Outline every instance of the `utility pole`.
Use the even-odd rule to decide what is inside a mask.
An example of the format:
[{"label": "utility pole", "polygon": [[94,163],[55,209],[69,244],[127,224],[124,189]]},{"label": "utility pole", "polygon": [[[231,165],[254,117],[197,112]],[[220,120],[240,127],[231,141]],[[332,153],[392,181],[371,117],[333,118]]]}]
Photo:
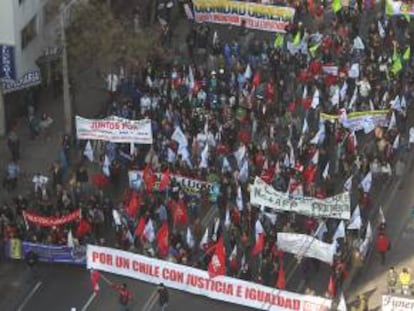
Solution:
[{"label": "utility pole", "polygon": [[66,41],[65,26],[65,15],[67,7],[64,7],[60,15],[61,28],[62,52],[62,64],[63,86],[63,95],[64,117],[64,125],[65,133],[71,135],[72,133],[72,104],[71,100],[69,79],[68,64],[67,45]]},{"label": "utility pole", "polygon": [[4,137],[6,134],[6,126],[5,109],[5,104],[4,95],[1,84],[0,85],[0,137]]},{"label": "utility pole", "polygon": [[67,46],[65,27],[65,22],[68,9],[79,0],[73,0],[66,4],[62,4],[60,11],[61,36],[62,54],[62,59],[63,93],[64,117],[64,125],[65,133],[71,135],[72,133],[73,116],[72,115],[72,106],[70,90],[68,61]]}]

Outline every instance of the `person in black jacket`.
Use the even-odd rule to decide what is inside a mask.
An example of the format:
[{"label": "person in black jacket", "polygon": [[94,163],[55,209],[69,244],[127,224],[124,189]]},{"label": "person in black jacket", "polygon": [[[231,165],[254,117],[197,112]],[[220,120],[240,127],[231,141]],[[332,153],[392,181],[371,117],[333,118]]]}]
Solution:
[{"label": "person in black jacket", "polygon": [[158,289],[159,301],[160,309],[161,311],[165,311],[169,301],[169,294],[167,289],[162,282],[161,284],[160,282]]}]

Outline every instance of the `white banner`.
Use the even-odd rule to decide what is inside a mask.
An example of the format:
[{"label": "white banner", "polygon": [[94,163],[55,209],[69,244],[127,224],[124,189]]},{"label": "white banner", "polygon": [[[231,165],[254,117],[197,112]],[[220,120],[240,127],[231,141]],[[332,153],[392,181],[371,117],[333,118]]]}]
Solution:
[{"label": "white banner", "polygon": [[382,311],[410,311],[414,310],[414,299],[411,297],[394,296],[388,295],[383,295],[382,298]]},{"label": "white banner", "polygon": [[339,115],[332,115],[324,113],[320,113],[320,121],[329,121],[333,123],[339,120],[344,127],[352,131],[367,130],[367,125],[370,127],[387,127],[389,122],[388,117],[389,110],[373,110],[375,111],[370,111],[352,112],[347,115],[347,118],[339,119]]},{"label": "white banner", "polygon": [[[219,184],[215,183],[210,183],[203,181],[182,176],[174,174],[171,174],[170,177],[172,182],[173,182],[183,190],[187,194],[193,196],[198,196],[203,187],[207,189],[210,195],[219,195]],[[143,171],[132,170],[128,172],[129,184],[130,188],[135,189],[135,190],[139,189],[142,182],[143,175]],[[162,175],[161,173],[156,173],[157,180],[154,185],[154,190],[158,190],[159,185]]]},{"label": "white banner", "polygon": [[257,176],[254,183],[255,184],[251,185],[250,196],[250,203],[259,206],[264,206],[282,211],[293,212],[304,215],[315,217],[322,217],[340,219],[349,220],[351,216],[350,209],[351,211],[349,191],[324,199],[319,199],[311,197],[305,197],[301,199],[297,198],[290,198],[286,193],[277,191],[272,187],[267,184]]},{"label": "white banner", "polygon": [[332,265],[335,252],[335,247],[331,244],[325,243],[319,240],[315,237],[303,234],[291,233],[277,233],[277,246],[280,250],[297,255],[301,257],[311,257],[327,263]]},{"label": "white banner", "polygon": [[253,308],[270,311],[296,310],[301,311],[328,311],[331,307],[331,300],[320,297],[299,294],[281,290],[225,276],[210,278],[207,271],[156,259],[120,250],[92,245],[87,245],[87,269],[94,269],[128,277],[155,284],[164,283],[166,287],[184,291],[193,294],[204,296],[213,299],[241,305]]},{"label": "white banner", "polygon": [[118,143],[126,143],[149,144],[153,143],[151,121],[150,119],[140,120],[131,120],[112,116],[107,118],[98,120],[94,119],[88,119],[76,116],[76,124],[77,138],[84,140],[100,140]]}]

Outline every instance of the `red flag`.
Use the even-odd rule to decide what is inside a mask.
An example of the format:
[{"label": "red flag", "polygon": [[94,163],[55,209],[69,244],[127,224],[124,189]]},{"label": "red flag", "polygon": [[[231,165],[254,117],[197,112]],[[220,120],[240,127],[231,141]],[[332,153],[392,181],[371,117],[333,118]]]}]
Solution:
[{"label": "red flag", "polygon": [[146,223],[146,219],[144,217],[140,217],[140,218],[136,227],[135,231],[135,235],[138,237],[140,237],[142,234],[144,230]]},{"label": "red flag", "polygon": [[168,168],[162,175],[159,187],[159,191],[163,191],[169,187],[170,181],[170,171]]},{"label": "red flag", "polygon": [[188,221],[187,208],[186,203],[181,199],[176,203],[174,204],[173,215],[174,223],[177,225],[186,225]]},{"label": "red flag", "polygon": [[79,238],[81,238],[90,233],[92,228],[89,222],[86,218],[82,218],[80,221],[78,226],[76,230],[76,236]]},{"label": "red flag", "polygon": [[99,284],[100,277],[100,273],[98,271],[94,270],[92,270],[91,273],[91,281],[92,287],[95,293],[98,293],[100,289]]},{"label": "red flag", "polygon": [[284,270],[283,263],[284,262],[280,261],[280,265],[278,270],[278,274],[276,286],[279,289],[285,289],[286,285],[285,271]]},{"label": "red flag", "polygon": [[261,80],[259,71],[257,71],[254,76],[252,82],[253,86],[256,87],[259,85],[260,85]]},{"label": "red flag", "polygon": [[134,193],[131,193],[130,199],[128,204],[126,207],[126,211],[127,213],[131,218],[135,218],[136,215],[141,203],[139,195],[133,192]]},{"label": "red flag", "polygon": [[159,255],[163,257],[164,257],[168,254],[169,246],[169,234],[168,223],[166,222],[165,221],[158,231],[156,237],[156,239],[158,247]]},{"label": "red flag", "polygon": [[258,237],[254,246],[251,253],[253,257],[254,256],[255,256],[262,252],[262,251],[264,247],[264,233],[260,233]]},{"label": "red flag", "polygon": [[261,174],[260,178],[268,184],[271,184],[275,174],[275,168],[274,166],[270,166],[266,169],[263,169]]},{"label": "red flag", "polygon": [[213,278],[220,275],[225,275],[226,270],[226,266],[225,264],[226,260],[226,256],[224,243],[222,238],[221,237],[217,243],[216,243],[215,247],[215,251],[208,266],[208,271],[210,278]]},{"label": "red flag", "polygon": [[151,170],[150,165],[146,165],[146,166],[143,173],[143,180],[145,184],[147,191],[151,193],[153,190],[156,179],[156,177],[153,173],[152,168]]},{"label": "red flag", "polygon": [[332,297],[336,296],[335,295],[335,283],[333,275],[331,275],[329,279],[328,290],[329,295]]},{"label": "red flag", "polygon": [[304,171],[303,175],[304,177],[304,178],[308,184],[312,183],[315,180],[317,169],[316,165],[315,165],[311,163],[311,164],[308,165]]}]

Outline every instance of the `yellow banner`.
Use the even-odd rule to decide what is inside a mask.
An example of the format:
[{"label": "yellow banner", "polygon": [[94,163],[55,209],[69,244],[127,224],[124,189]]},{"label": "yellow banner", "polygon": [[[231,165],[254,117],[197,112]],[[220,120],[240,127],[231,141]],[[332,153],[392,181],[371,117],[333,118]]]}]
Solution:
[{"label": "yellow banner", "polygon": [[[348,114],[347,115],[348,119],[362,118],[367,117],[372,117],[387,116],[389,112],[389,110],[376,110],[372,111],[364,111],[352,112]],[[320,115],[322,119],[332,122],[333,122],[338,119],[339,119],[339,115],[321,113]]]}]

